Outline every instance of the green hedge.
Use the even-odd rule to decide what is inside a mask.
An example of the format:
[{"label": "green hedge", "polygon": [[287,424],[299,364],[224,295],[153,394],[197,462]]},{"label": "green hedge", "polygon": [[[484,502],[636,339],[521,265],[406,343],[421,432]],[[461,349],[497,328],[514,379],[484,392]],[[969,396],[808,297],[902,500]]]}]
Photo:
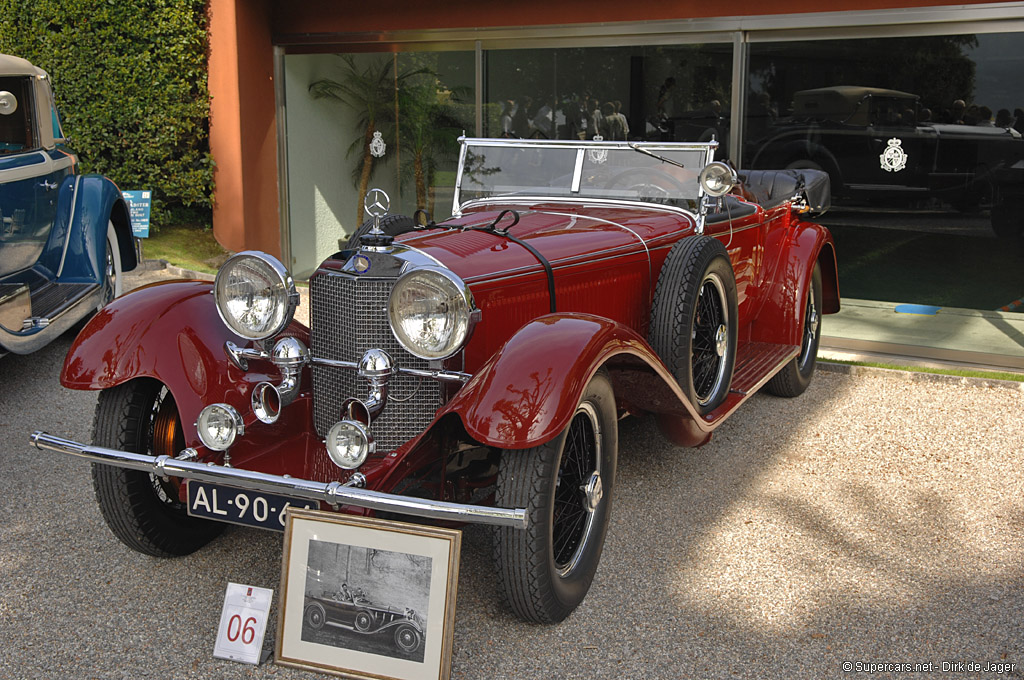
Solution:
[{"label": "green hedge", "polygon": [[50,73],[64,129],[81,160],[83,171],[103,173],[124,189],[152,189],[155,193],[153,223],[199,219],[208,223],[213,189],[213,166],[208,137],[209,99],[207,84],[207,17],[205,0],[0,0],[0,52],[23,57]]}]

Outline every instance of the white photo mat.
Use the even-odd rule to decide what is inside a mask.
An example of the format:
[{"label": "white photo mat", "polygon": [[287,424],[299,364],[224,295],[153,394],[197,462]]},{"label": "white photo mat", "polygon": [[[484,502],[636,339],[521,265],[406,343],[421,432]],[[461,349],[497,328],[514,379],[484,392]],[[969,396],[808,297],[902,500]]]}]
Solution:
[{"label": "white photo mat", "polygon": [[[281,599],[275,660],[278,664],[360,679],[391,680],[447,679],[450,674],[452,645],[461,538],[461,531],[345,515],[329,512],[289,508],[286,523],[282,561]],[[357,649],[358,641],[376,637],[381,647],[386,647],[386,634],[360,636],[339,626],[323,630],[337,631],[338,641],[326,644],[302,638],[311,550],[324,546],[357,551],[359,555],[378,554],[401,555],[425,565],[423,577],[428,585],[425,596],[422,661],[383,649],[376,652]],[[404,602],[373,602],[374,606],[403,608]],[[345,643],[346,635],[354,642]]]}]

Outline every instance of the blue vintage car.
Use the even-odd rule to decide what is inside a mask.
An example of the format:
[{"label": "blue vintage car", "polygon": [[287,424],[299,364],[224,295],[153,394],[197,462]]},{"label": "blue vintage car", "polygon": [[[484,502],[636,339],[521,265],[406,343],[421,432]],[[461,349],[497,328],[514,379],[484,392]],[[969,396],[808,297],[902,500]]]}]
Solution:
[{"label": "blue vintage car", "polygon": [[24,59],[0,54],[0,353],[27,354],[39,349],[121,293],[121,273],[136,268],[137,261],[126,203],[115,184],[101,175],[79,173],[78,157],[66,147],[47,74]]}]

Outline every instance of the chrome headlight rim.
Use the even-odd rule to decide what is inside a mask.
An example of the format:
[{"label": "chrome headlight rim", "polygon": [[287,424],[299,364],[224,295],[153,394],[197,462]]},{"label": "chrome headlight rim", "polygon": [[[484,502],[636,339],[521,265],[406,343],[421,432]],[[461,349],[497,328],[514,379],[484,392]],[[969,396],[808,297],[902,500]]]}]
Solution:
[{"label": "chrome headlight rim", "polygon": [[[358,469],[376,449],[374,440],[367,427],[361,422],[346,419],[338,422],[333,425],[324,441],[325,447],[329,457],[335,465],[342,469],[351,470]],[[356,455],[345,456],[339,449],[337,441],[343,431],[356,435],[360,441]]]},{"label": "chrome headlight rim", "polygon": [[[234,254],[221,266],[215,278],[213,291],[218,315],[227,328],[244,339],[254,341],[261,341],[273,338],[285,330],[292,320],[299,301],[299,295],[292,276],[285,266],[276,258],[264,252],[250,250]],[[252,331],[227,311],[226,288],[231,275],[239,264],[253,259],[264,267],[272,282],[271,287],[283,297],[277,303],[276,323],[261,332]]]},{"label": "chrome headlight rim", "polygon": [[[435,266],[421,266],[409,270],[398,277],[392,289],[388,302],[388,321],[392,334],[402,347],[415,357],[429,361],[439,361],[453,357],[463,349],[471,337],[476,323],[480,316],[471,291],[462,279],[449,269]],[[464,328],[456,331],[441,351],[429,352],[414,343],[396,328],[396,314],[402,311],[396,309],[396,295],[412,278],[422,276],[438,276],[454,288],[455,295],[460,301],[466,317],[459,320]]]},{"label": "chrome headlight rim", "polygon": [[[240,413],[232,405],[225,403],[214,403],[203,408],[197,418],[196,423],[197,434],[205,447],[213,451],[227,451],[245,431],[244,421]],[[227,419],[230,430],[230,434],[225,441],[219,441],[210,435],[210,428],[209,421],[215,414]]]}]

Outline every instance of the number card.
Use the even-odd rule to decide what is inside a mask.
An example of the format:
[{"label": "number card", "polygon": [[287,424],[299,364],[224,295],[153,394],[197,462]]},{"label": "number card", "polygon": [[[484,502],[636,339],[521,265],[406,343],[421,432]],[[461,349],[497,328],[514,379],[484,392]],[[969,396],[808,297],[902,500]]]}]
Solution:
[{"label": "number card", "polygon": [[223,609],[214,650],[214,657],[258,665],[260,658],[273,591],[272,589],[249,586],[228,582]]}]

